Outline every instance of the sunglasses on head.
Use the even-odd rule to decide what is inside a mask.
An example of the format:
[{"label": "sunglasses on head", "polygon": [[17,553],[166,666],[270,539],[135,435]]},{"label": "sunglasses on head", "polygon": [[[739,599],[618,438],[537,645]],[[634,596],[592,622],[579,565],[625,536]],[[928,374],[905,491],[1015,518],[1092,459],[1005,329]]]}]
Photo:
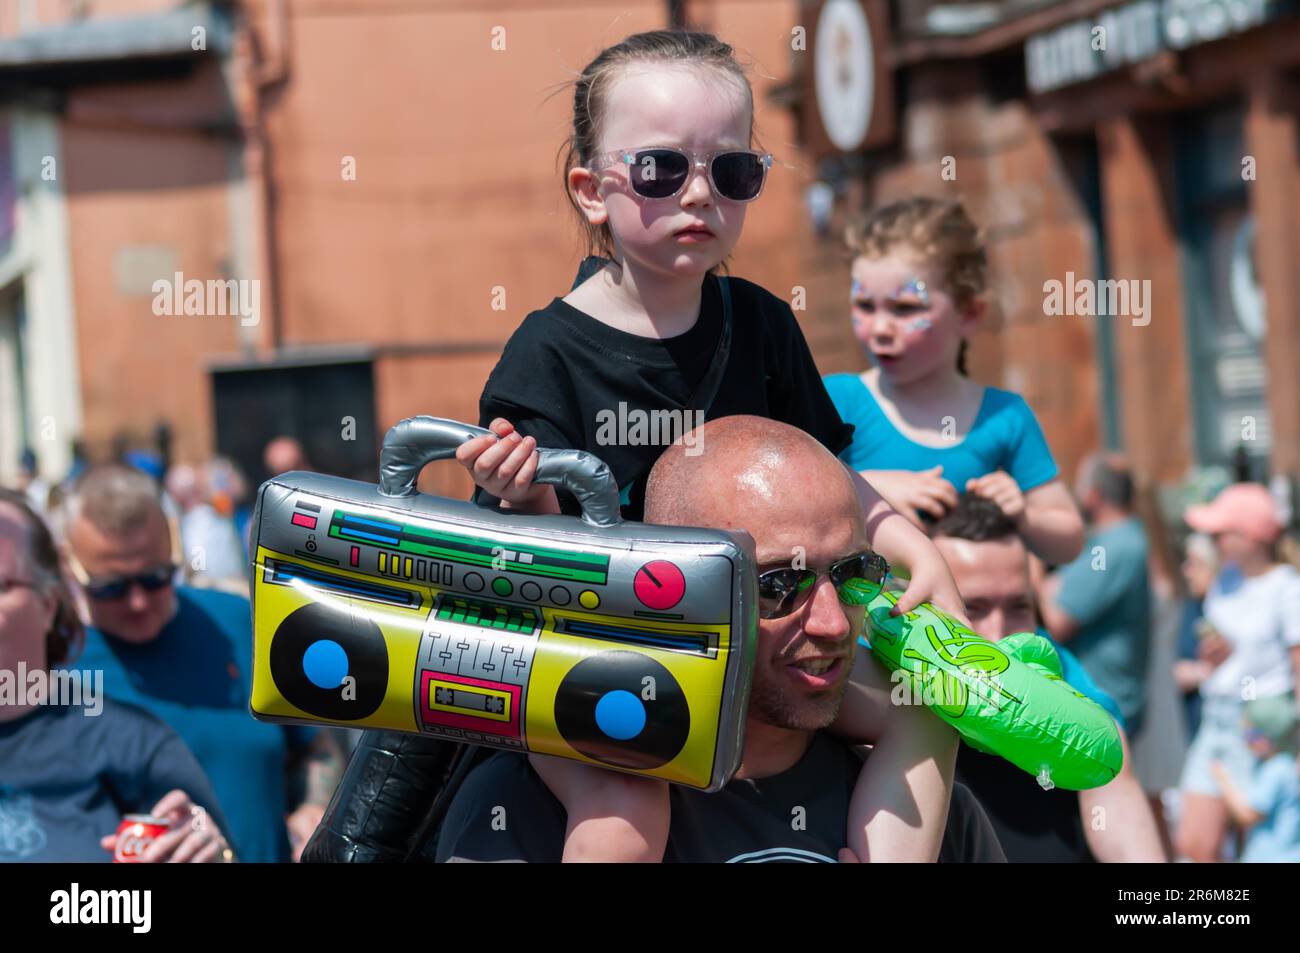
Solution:
[{"label": "sunglasses on head", "polygon": [[[797,569],[790,567],[769,570],[758,574],[759,617],[763,619],[776,619],[791,614],[804,604],[822,573],[812,569]],[[889,571],[888,563],[878,554],[869,551],[843,558],[834,563],[823,573],[830,578],[842,602],[855,605],[864,605],[880,593]]]},{"label": "sunglasses on head", "polygon": [[137,574],[98,578],[87,578],[80,583],[85,592],[92,598],[98,600],[116,600],[125,597],[133,585],[138,585],[148,593],[156,592],[171,585],[177,568],[175,564],[167,563]]},{"label": "sunglasses on head", "polygon": [[774,161],[772,155],[746,150],[726,151],[701,155],[670,147],[650,147],[636,150],[621,150],[595,157],[588,166],[589,171],[596,171],[614,160],[626,165],[632,190],[642,198],[657,199],[671,198],[681,192],[690,178],[693,168],[700,166],[706,168],[714,193],[735,203],[753,201],[761,193],[767,172]]}]

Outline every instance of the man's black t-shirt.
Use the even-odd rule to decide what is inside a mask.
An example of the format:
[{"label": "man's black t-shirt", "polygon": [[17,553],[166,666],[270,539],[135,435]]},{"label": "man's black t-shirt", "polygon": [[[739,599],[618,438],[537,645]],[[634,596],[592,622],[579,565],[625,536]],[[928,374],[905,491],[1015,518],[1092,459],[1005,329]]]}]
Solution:
[{"label": "man's black t-shirt", "polygon": [[955,778],[969,787],[985,807],[1010,862],[1082,863],[1096,860],[1088,846],[1081,816],[1078,792],[1057,788],[1050,791],[1043,790],[1034,777],[1001,757],[976,751],[963,742],[959,749]]},{"label": "man's black t-shirt", "polygon": [[[836,862],[839,849],[846,846],[849,802],[863,762],[855,749],[819,731],[801,760],[789,770],[767,778],[734,780],[721,791],[710,794],[677,786],[670,788],[671,820],[664,862]],[[453,800],[438,839],[435,858],[438,862],[559,862],[563,852],[566,818],[563,808],[521,754],[498,753],[471,772]],[[959,784],[954,790],[940,862],[1005,862],[990,822],[970,792]]]},{"label": "man's black t-shirt", "polygon": [[[609,465],[621,490],[625,519],[643,519],[645,479],[664,447],[697,423],[689,405],[714,356],[722,328],[722,301],[717,279],[705,280],[699,318],[689,330],[671,339],[654,339],[612,328],[556,297],[546,308],[530,313],[511,337],[480,398],[480,425],[502,416],[543,447],[589,450]],[[733,311],[731,352],[706,420],[735,415],[755,415],[783,421],[809,433],[836,455],[850,443],[854,427],[842,421],[827,392],[789,304],[750,281],[729,278]],[[576,501],[562,490],[558,495],[564,512],[577,514]]]}]

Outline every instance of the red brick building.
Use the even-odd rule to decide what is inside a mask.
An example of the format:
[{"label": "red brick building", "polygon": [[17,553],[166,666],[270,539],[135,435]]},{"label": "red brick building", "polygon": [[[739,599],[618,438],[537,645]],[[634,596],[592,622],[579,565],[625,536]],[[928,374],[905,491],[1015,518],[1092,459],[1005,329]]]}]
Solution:
[{"label": "red brick building", "polygon": [[[1229,464],[1241,451],[1254,460],[1254,474],[1300,475],[1300,393],[1295,372],[1300,346],[1300,275],[1295,255],[1300,216],[1300,21],[1292,4],[1077,2],[1026,4],[861,3],[867,10],[892,8],[876,54],[893,85],[896,135],[883,144],[830,156],[829,175],[844,190],[836,220],[856,207],[912,193],[961,196],[987,228],[996,289],[990,319],[973,344],[973,374],[1021,390],[1035,407],[1063,466],[1101,443],[1129,450],[1146,485],[1179,480],[1192,464]],[[1096,317],[1046,314],[1048,282],[1150,281],[1147,313]],[[817,101],[797,75],[808,63],[796,59],[796,75],[785,92],[804,121],[802,142],[815,141]],[[847,349],[833,347],[828,329],[819,352],[826,364],[857,366]],[[800,15],[811,24],[826,5],[810,1]],[[823,323],[834,325],[835,304]]]},{"label": "red brick building", "polygon": [[[973,344],[973,374],[1023,392],[1038,412],[1063,468],[1103,441],[1132,451],[1146,483],[1179,479],[1191,463],[1227,461],[1240,443],[1275,472],[1300,475],[1300,396],[1292,369],[1300,356],[1300,272],[1294,261],[1300,206],[1296,95],[1300,29],[1285,4],[1200,2],[1196,22],[1177,21],[1159,1],[978,4],[849,0],[871,16],[870,135],[855,149],[827,148],[812,84],[821,3],[796,0],[210,0],[20,0],[0,6],[0,367],[0,477],[10,474],[20,445],[34,445],[46,470],[62,473],[74,436],[99,456],[168,422],[178,458],[232,454],[258,478],[258,449],[274,433],[299,433],[321,469],[364,473],[385,427],[414,412],[474,419],[478,392],[505,339],[526,313],[567,288],[580,251],[556,160],[572,107],[561,87],[603,46],[633,32],[679,23],[716,31],[742,52],[756,90],[758,135],[781,162],[749,218],[733,267],[782,295],[807,294],[800,317],[824,372],[864,367],[843,311],[848,268],[835,235],[853,209],[913,192],[962,195],[988,230],[996,277],[990,319]],[[1149,321],[1044,314],[1045,282],[1076,278],[1150,281]],[[159,314],[156,281],[222,283],[226,314]],[[814,229],[806,189],[820,180],[838,190],[828,236]],[[459,492],[461,475],[431,467],[432,485]],[[1108,33],[1108,50],[1092,50],[1094,25]],[[1223,21],[1228,6],[1254,19]],[[255,303],[239,283],[257,280]]]}]

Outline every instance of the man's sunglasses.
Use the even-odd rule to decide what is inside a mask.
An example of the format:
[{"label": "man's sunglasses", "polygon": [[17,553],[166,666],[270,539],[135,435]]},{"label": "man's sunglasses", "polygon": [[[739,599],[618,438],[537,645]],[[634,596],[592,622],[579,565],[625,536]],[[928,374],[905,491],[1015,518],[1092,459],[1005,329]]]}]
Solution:
[{"label": "man's sunglasses", "polygon": [[757,198],[762,190],[767,172],[774,160],[772,156],[754,151],[730,151],[701,155],[670,147],[651,147],[635,150],[622,150],[595,157],[588,165],[589,171],[596,171],[615,160],[627,166],[629,181],[634,192],[641,197],[652,199],[671,198],[683,190],[695,166],[706,167],[712,187],[717,195],[735,202],[748,202]]},{"label": "man's sunglasses", "polygon": [[126,596],[132,586],[138,585],[147,592],[153,593],[172,585],[178,566],[169,562],[137,574],[120,576],[93,578],[88,576],[78,563],[69,561],[74,573],[85,592],[93,599],[109,601],[121,599]]},{"label": "man's sunglasses", "polygon": [[[779,568],[760,573],[758,577],[759,617],[763,619],[781,618],[792,613],[805,603],[821,573],[812,569]],[[826,571],[842,602],[855,605],[864,605],[880,593],[889,571],[888,563],[875,552],[864,552],[836,561]]]}]

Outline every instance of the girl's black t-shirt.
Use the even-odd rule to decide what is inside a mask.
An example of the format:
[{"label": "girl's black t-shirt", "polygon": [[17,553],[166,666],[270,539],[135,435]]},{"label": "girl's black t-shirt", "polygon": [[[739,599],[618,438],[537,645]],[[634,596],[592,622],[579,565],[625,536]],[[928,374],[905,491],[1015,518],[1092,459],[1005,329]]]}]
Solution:
[{"label": "girl's black t-shirt", "polygon": [[[620,487],[624,519],[642,521],[646,478],[662,450],[701,421],[689,405],[715,354],[722,327],[722,300],[716,277],[705,280],[699,320],[683,334],[667,339],[648,338],[613,328],[557,298],[544,308],[530,313],[511,337],[480,398],[480,426],[502,416],[544,448],[587,450],[602,459],[611,469]],[[851,443],[853,426],[843,422],[828,394],[789,304],[750,281],[731,277],[732,348],[716,394],[702,420],[738,415],[753,415],[783,421],[808,433],[837,455]],[[571,495],[557,490],[563,512],[575,515],[580,511]]]}]

